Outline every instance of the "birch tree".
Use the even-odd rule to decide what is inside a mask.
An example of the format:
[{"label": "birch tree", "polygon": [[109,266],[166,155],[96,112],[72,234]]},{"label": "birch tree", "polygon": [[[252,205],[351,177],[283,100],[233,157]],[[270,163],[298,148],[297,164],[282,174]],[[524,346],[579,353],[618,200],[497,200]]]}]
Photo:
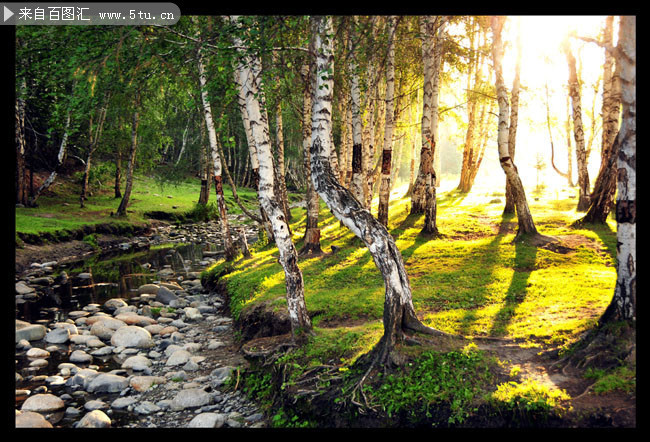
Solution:
[{"label": "birch tree", "polygon": [[[261,206],[267,215],[273,230],[274,238],[280,254],[280,262],[285,272],[286,294],[288,310],[292,333],[292,337],[299,338],[310,332],[312,327],[305,303],[304,294],[304,284],[301,270],[297,264],[298,259],[296,250],[292,240],[284,213],[274,194],[274,176],[268,122],[266,114],[263,108],[263,98],[259,86],[261,71],[261,62],[258,55],[251,53],[247,53],[245,44],[236,31],[233,35],[233,43],[238,49],[239,59],[235,70],[239,77],[238,85],[245,104],[245,109],[250,125],[252,140],[256,150],[259,169],[258,198]],[[238,16],[230,16],[229,20],[232,25],[237,26]]]},{"label": "birch tree", "polygon": [[395,126],[394,118],[395,100],[395,68],[394,64],[395,52],[394,42],[397,23],[396,17],[392,16],[388,18],[387,31],[389,36],[387,54],[386,78],[385,119],[385,126],[381,165],[381,178],[379,196],[378,219],[382,225],[388,226],[388,218],[389,200],[391,184],[391,176],[393,135]]},{"label": "birch tree", "polygon": [[635,323],[636,317],[636,162],[636,16],[621,16],[619,35],[616,53],[621,89],[622,114],[621,125],[614,141],[615,146],[618,150],[617,161],[617,184],[616,207],[617,233],[617,280],[613,298],[602,319],[603,322],[624,320]]},{"label": "birch tree", "polygon": [[574,135],[578,173],[579,198],[577,208],[578,211],[586,211],[590,203],[590,188],[589,177],[587,167],[587,159],[584,136],[584,131],[582,119],[582,113],[580,83],[577,76],[576,65],[576,60],[571,51],[568,39],[563,42],[563,50],[567,59],[569,70],[569,94],[571,99]]},{"label": "birch tree", "polygon": [[[515,74],[511,94],[511,99],[510,122],[508,136],[508,149],[510,157],[514,162],[515,154],[518,117],[521,63],[522,48],[521,41],[520,23],[518,21],[517,48],[517,59],[515,69]],[[506,180],[505,201],[504,213],[515,213],[515,208],[514,199],[512,193],[511,187],[508,180]],[[548,106],[548,98],[547,100],[547,108]]]},{"label": "birch tree", "polygon": [[509,126],[508,121],[509,106],[507,89],[504,82],[502,70],[503,44],[501,34],[506,18],[502,16],[493,16],[490,23],[493,35],[492,50],[492,56],[496,82],[496,88],[499,108],[497,144],[500,164],[504,172],[512,190],[518,221],[518,231],[514,241],[522,239],[525,235],[530,236],[533,243],[540,243],[552,241],[554,239],[538,234],[526,198],[524,188],[515,165],[509,154],[508,145]]},{"label": "birch tree", "polygon": [[133,178],[138,140],[138,129],[140,122],[141,90],[136,89],[133,101],[133,105],[131,131],[131,144],[128,157],[127,172],[124,193],[116,212],[116,216],[126,216],[126,210],[129,202],[133,184]]},{"label": "birch tree", "polygon": [[312,181],[316,190],[335,216],[359,238],[365,243],[383,277],[385,286],[385,295],[383,321],[384,333],[373,352],[371,367],[377,364],[389,365],[394,362],[398,362],[396,354],[392,351],[397,343],[406,339],[406,331],[410,330],[431,334],[444,334],[426,326],[417,318],[413,305],[409,279],[404,266],[404,261],[392,237],[384,226],[353,196],[351,192],[340,184],[331,166],[329,159],[333,147],[331,143],[333,79],[332,26],[330,17],[314,16],[311,20],[311,31],[316,54],[315,86],[313,90],[312,117],[312,144],[310,149]]},{"label": "birch tree", "polygon": [[222,234],[224,245],[224,257],[226,261],[232,261],[236,256],[236,252],[231,237],[223,188],[222,179],[222,166],[218,143],[211,107],[208,96],[206,72],[202,46],[199,46],[197,54],[197,63],[201,93],[201,100],[210,148],[212,163],[212,178],[214,183]]}]

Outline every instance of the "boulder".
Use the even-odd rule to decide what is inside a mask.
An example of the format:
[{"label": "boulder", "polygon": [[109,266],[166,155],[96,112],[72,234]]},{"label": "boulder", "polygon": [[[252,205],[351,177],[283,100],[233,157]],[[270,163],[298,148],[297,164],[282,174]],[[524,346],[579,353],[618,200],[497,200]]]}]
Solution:
[{"label": "boulder", "polygon": [[167,305],[172,301],[176,300],[178,299],[174,292],[173,292],[169,289],[167,287],[161,286],[156,293],[156,301],[160,302]]},{"label": "boulder", "polygon": [[146,348],[154,347],[154,342],[150,333],[142,327],[136,326],[127,326],[129,325],[117,329],[111,338],[111,344],[116,347],[125,347]]},{"label": "boulder", "polygon": [[31,324],[27,322],[19,320],[16,320],[16,326],[15,335],[16,343],[23,339],[29,341],[33,341],[42,339],[45,337],[47,330],[44,325],[36,324]]},{"label": "boulder", "polygon": [[111,427],[111,420],[103,411],[99,410],[93,410],[86,414],[75,426],[77,428],[107,428]]},{"label": "boulder", "polygon": [[53,428],[52,424],[46,420],[44,416],[38,412],[28,411],[23,411],[16,414],[15,421],[15,428]]},{"label": "boulder", "polygon": [[40,393],[42,394],[37,394],[26,399],[21,408],[22,411],[45,412],[51,412],[63,409],[65,404],[59,397],[49,393]]}]

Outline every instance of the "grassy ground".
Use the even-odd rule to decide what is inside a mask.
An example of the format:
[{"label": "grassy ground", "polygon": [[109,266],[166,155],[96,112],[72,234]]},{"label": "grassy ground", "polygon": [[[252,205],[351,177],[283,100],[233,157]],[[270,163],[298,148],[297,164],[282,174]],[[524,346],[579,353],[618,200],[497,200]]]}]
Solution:
[{"label": "grassy ground", "polygon": [[[409,198],[402,197],[404,189],[398,189],[391,197],[389,229],[402,253],[410,279],[415,310],[427,325],[468,339],[485,337],[516,340],[519,348],[531,348],[530,356],[543,349],[558,348],[563,351],[594,325],[612,298],[616,277],[616,223],[609,219],[606,226],[586,225],[576,229],[570,225],[581,216],[575,212],[576,199],[558,193],[530,196],[529,202],[539,233],[557,237],[563,247],[541,248],[523,242],[513,243],[517,225],[515,216],[503,216],[503,195],[475,192],[465,195],[452,191],[438,194],[438,227],[443,236],[431,240],[420,235],[424,215],[409,216]],[[282,389],[300,384],[305,374],[324,366],[335,367],[339,374],[354,368],[355,361],[370,350],[381,336],[384,295],[383,280],[365,246],[322,205],[320,214],[321,244],[327,255],[299,261],[304,278],[306,304],[313,317],[314,335],[305,346],[287,355],[277,362],[286,365]],[[449,424],[461,422],[470,415],[468,405],[479,395],[488,395],[487,402],[502,404],[508,412],[561,410],[567,392],[518,377],[519,366],[515,364],[496,371],[513,372],[511,380],[499,385],[495,379],[477,375],[471,378],[483,382],[480,388],[469,388],[467,378],[460,378],[447,385],[445,398],[434,390],[444,383],[438,374],[416,382],[409,391],[403,384],[407,378],[422,375],[407,370],[409,375],[368,385],[368,393],[383,411],[395,413],[418,409],[413,403],[434,403],[426,397],[427,385],[431,385],[430,394],[451,406],[445,418]],[[231,300],[231,308],[236,318],[247,310],[266,302],[278,311],[286,310],[284,276],[275,247],[257,247],[250,259],[239,258],[224,277]],[[402,349],[412,354],[413,371],[432,360],[451,359],[472,365],[468,370],[481,373],[505,362],[479,356],[465,345],[436,353],[436,348]],[[293,208],[292,228],[296,247],[300,249],[304,233],[305,209]],[[275,416],[278,426],[300,426],[300,418],[280,413]],[[261,391],[259,374],[254,374],[248,384]],[[219,271],[226,263],[221,263],[210,270]]]},{"label": "grassy ground", "polygon": [[[94,195],[88,198],[83,209],[79,207],[79,185],[65,177],[58,177],[53,186],[38,199],[38,208],[16,208],[15,219],[17,233],[35,234],[56,232],[64,229],[74,230],[87,225],[105,223],[129,223],[139,225],[145,224],[148,219],[146,212],[160,211],[182,218],[195,210],[200,188],[199,179],[188,179],[179,183],[162,186],[152,178],[136,175],[126,218],[117,218],[110,216],[117,211],[121,198],[114,198],[113,189],[108,186],[95,190]],[[257,198],[254,190],[242,188],[237,190],[240,198],[249,208],[256,205]],[[232,198],[230,187],[223,185],[229,210],[233,214],[241,214],[241,211]],[[208,206],[214,203],[214,187],[212,192]]]}]

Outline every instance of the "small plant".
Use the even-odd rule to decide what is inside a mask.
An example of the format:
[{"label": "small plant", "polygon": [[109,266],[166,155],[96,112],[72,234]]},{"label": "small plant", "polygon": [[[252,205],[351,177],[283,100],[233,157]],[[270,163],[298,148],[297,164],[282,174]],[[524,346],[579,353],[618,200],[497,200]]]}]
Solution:
[{"label": "small plant", "polygon": [[621,366],[611,370],[595,369],[590,367],[585,374],[585,378],[596,380],[592,387],[592,391],[597,394],[603,394],[615,391],[620,391],[628,393],[632,391],[636,388],[636,371],[626,366]]},{"label": "small plant", "polygon": [[96,234],[89,234],[84,237],[82,241],[90,245],[93,249],[97,250],[100,249],[100,248],[97,242]]},{"label": "small plant", "polygon": [[552,415],[561,416],[567,409],[564,403],[570,399],[568,394],[563,390],[553,390],[533,380],[527,379],[523,383],[513,382],[509,382],[498,385],[496,390],[489,397],[489,401],[499,409],[503,411],[511,413],[518,419],[523,422],[532,421],[538,418],[544,419]]}]

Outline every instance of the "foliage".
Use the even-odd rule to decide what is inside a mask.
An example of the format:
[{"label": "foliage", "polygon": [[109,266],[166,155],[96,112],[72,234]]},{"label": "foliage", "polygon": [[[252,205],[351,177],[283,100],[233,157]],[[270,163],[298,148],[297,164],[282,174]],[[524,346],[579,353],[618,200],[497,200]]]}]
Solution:
[{"label": "foliage", "polygon": [[441,352],[435,351],[425,352],[402,371],[389,374],[382,379],[378,386],[366,386],[366,393],[386,412],[389,417],[402,415],[408,419],[420,419],[422,415],[429,418],[440,413],[440,408],[449,408],[449,416],[446,421],[449,425],[460,424],[477,409],[477,402],[483,395],[493,379],[491,368],[494,364],[485,354],[474,346],[469,346],[462,351]]},{"label": "foliage", "polygon": [[615,391],[621,391],[627,393],[633,392],[636,388],[636,370],[628,366],[624,365],[610,370],[606,370],[597,368],[589,367],[585,373],[584,378],[596,380],[591,389],[595,394],[603,394]]},{"label": "foliage", "polygon": [[88,234],[90,235],[86,235],[83,239],[83,241],[93,247],[93,249],[97,250],[100,248],[97,242],[97,239],[96,234]]},{"label": "foliage", "polygon": [[512,381],[498,385],[496,390],[489,397],[489,401],[499,410],[511,413],[514,417],[522,422],[531,422],[538,418],[545,419],[550,415],[562,416],[569,409],[566,404],[570,397],[564,390],[552,389],[527,378],[524,382],[520,383]]}]

